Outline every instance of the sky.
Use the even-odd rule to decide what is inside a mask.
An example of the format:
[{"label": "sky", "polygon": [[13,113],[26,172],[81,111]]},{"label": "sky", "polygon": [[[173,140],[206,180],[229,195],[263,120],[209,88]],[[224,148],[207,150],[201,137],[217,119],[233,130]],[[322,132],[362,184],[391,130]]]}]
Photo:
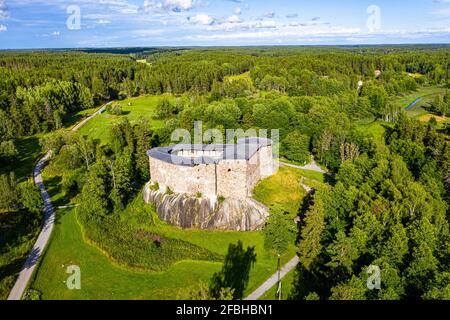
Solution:
[{"label": "sky", "polygon": [[0,0],[0,49],[51,48],[65,48],[155,46],[238,46],[269,45],[347,45],[425,43],[450,43],[450,0],[275,0]]}]

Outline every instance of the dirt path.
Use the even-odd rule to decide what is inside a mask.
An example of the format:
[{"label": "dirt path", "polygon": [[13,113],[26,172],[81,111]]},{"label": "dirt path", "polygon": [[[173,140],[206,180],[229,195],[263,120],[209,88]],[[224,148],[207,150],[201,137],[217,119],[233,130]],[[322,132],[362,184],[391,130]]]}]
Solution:
[{"label": "dirt path", "polygon": [[283,162],[280,161],[280,166],[285,166],[293,168],[306,170],[310,171],[314,171],[319,173],[323,173],[323,174],[327,173],[327,172],[318,166],[314,159],[313,159],[311,163],[307,165],[303,166],[300,166],[287,163]]}]

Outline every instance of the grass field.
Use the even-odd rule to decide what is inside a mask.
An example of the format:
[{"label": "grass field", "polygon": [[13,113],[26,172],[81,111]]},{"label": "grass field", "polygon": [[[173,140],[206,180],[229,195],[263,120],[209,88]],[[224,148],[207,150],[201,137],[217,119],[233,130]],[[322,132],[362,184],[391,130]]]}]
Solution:
[{"label": "grass field", "polygon": [[414,92],[409,93],[409,94],[399,96],[392,102],[395,104],[403,108],[405,108],[414,101],[418,98],[428,96],[433,96],[437,94],[441,94],[446,92],[444,88],[436,87],[422,87],[420,88],[419,88]]},{"label": "grass field", "polygon": [[[42,299],[180,299],[185,298],[188,291],[196,287],[201,282],[208,283],[213,273],[221,269],[221,263],[190,261],[182,261],[174,265],[165,272],[146,272],[130,270],[114,264],[96,248],[86,243],[83,238],[73,210],[61,210],[63,214],[57,223],[52,240],[35,277],[32,287],[42,293]],[[241,240],[247,245],[256,246],[257,262],[252,270],[249,284],[246,293],[250,293],[276,271],[277,259],[266,253],[263,247],[263,235],[258,232],[250,233],[228,232],[210,232],[194,230],[183,230],[169,226],[162,229],[165,234],[204,246],[209,249],[222,254],[226,252],[229,243]],[[81,270],[81,290],[68,290],[64,282],[67,278],[66,269],[68,265],[78,265]],[[287,262],[294,254],[293,246],[283,258],[283,262]]]},{"label": "grass field", "polygon": [[[445,89],[437,87],[422,87],[416,91],[406,95],[395,97],[391,102],[403,109],[407,107],[412,103],[418,99],[423,98],[407,111],[407,114],[412,117],[425,122],[429,121],[430,118],[434,116],[438,121],[438,123],[442,123],[446,121],[436,116],[430,114],[426,109],[433,100],[436,95],[445,93]],[[356,124],[356,129],[362,133],[373,136],[376,140],[383,140],[387,126],[391,126],[392,124],[374,118],[358,121]]]},{"label": "grass field", "polygon": [[148,65],[149,66],[153,65],[151,64],[153,63],[149,63],[146,59],[142,59],[140,60],[136,60],[136,62]]},{"label": "grass field", "polygon": [[371,120],[369,121],[361,121],[356,124],[356,128],[359,132],[372,137],[377,140],[380,141],[384,140],[384,135],[386,131],[386,128],[392,124],[379,120]]},{"label": "grass field", "polygon": [[422,98],[408,110],[407,109],[407,114],[411,117],[418,120],[422,122],[427,122],[433,117],[437,120],[438,128],[442,128],[444,124],[450,122],[450,118],[446,117],[441,117],[437,115],[430,112],[431,104],[437,95],[444,95],[447,89],[443,88],[435,87],[428,87],[426,88],[421,88],[416,92],[398,98],[397,103],[404,107],[408,106],[413,102],[420,98]]},{"label": "grass field", "polygon": [[297,213],[301,203],[301,201],[306,195],[306,191],[300,187],[300,180],[302,176],[302,171],[300,170],[288,167],[281,167],[278,172],[278,173],[260,182],[254,190],[254,198],[269,207],[280,206],[285,210],[293,214]]},{"label": "grass field", "polygon": [[[97,139],[104,143],[108,142],[109,129],[111,126],[123,119],[128,118],[131,124],[136,123],[141,118],[147,119],[153,128],[159,128],[164,125],[164,121],[153,119],[157,104],[163,96],[145,96],[141,97],[128,99],[118,102],[122,107],[124,114],[120,116],[115,116],[111,115],[106,112],[94,118],[88,122],[79,130],[79,134],[92,137],[93,139]],[[168,95],[169,99],[176,99]]]}]

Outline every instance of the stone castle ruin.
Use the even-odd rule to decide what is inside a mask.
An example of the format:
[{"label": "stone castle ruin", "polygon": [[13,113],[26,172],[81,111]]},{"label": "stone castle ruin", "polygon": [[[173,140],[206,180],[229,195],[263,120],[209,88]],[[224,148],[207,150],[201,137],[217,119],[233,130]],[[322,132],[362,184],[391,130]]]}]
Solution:
[{"label": "stone castle ruin", "polygon": [[253,189],[260,180],[270,176],[275,172],[272,141],[264,138],[245,138],[237,141],[237,144],[185,145],[181,144],[170,147],[155,148],[149,151],[151,180],[145,189],[144,196],[146,202],[155,204],[159,217],[172,224],[185,228],[192,228],[249,231],[262,228],[268,215],[267,208],[251,198]]}]

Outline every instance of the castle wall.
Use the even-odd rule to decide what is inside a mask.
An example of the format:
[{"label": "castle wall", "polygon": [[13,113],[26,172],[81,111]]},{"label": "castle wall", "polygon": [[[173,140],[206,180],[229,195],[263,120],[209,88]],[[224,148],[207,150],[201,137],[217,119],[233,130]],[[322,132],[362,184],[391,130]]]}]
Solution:
[{"label": "castle wall", "polygon": [[215,172],[215,166],[205,164],[192,167],[174,165],[160,160],[156,159],[150,157],[150,166],[151,180],[154,184],[156,182],[159,184],[161,191],[165,191],[168,186],[173,192],[194,195],[199,192],[204,196],[209,197],[213,197],[216,195]]},{"label": "castle wall", "polygon": [[260,157],[260,153],[259,151],[248,161],[247,168],[247,196],[250,197],[252,196],[253,190],[257,184],[261,179],[261,170],[260,165],[261,167]]},{"label": "castle wall", "polygon": [[258,151],[260,164],[260,178],[263,179],[268,177],[274,174],[275,172],[275,168],[273,156],[273,148],[272,146],[268,146],[262,148]]},{"label": "castle wall", "polygon": [[222,196],[226,198],[245,198],[248,196],[247,179],[247,161],[243,160],[225,160],[220,162],[217,166],[217,182],[218,188],[217,195]]}]

